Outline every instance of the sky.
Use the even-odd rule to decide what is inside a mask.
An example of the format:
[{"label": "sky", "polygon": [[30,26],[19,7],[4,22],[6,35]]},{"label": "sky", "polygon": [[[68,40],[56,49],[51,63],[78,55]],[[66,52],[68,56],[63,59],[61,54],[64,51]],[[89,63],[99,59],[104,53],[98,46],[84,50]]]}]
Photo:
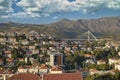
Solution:
[{"label": "sky", "polygon": [[0,23],[5,22],[14,22],[19,23],[40,24],[44,24],[53,23],[58,21],[62,19],[78,20],[79,19],[93,19],[105,17],[120,16],[120,0],[0,0]]}]

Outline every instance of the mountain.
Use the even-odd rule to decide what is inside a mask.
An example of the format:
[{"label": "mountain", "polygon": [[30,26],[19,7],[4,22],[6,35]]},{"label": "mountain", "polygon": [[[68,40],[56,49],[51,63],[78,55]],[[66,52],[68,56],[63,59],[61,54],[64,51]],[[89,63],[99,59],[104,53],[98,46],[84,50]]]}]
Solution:
[{"label": "mountain", "polygon": [[115,34],[119,34],[120,32],[120,17],[104,17],[106,18],[94,19],[88,19],[90,20],[85,19],[73,20],[63,19],[55,23],[46,24],[42,25],[28,24],[23,24],[10,22],[6,23],[0,23],[0,31],[29,31],[33,30],[37,31],[41,33],[48,33],[56,36],[62,38],[80,38],[80,35],[85,32],[89,30],[90,31],[95,35],[97,36],[110,35]]}]

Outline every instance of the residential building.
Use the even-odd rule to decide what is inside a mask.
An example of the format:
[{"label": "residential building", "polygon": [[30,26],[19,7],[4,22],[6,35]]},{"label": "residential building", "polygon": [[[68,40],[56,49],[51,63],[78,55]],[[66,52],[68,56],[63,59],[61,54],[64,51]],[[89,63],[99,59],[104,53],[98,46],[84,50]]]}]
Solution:
[{"label": "residential building", "polygon": [[57,65],[62,66],[63,66],[63,54],[57,51],[54,51],[49,53],[50,57],[50,65],[53,66]]}]

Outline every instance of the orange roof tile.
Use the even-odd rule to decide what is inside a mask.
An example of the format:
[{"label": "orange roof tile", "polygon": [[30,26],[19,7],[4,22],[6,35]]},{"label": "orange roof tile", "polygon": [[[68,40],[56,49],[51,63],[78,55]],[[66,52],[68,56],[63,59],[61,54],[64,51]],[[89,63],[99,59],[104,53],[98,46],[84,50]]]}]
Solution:
[{"label": "orange roof tile", "polygon": [[44,74],[43,76],[43,80],[83,80],[82,75],[79,73],[64,73],[62,74]]},{"label": "orange roof tile", "polygon": [[12,71],[5,69],[0,69],[0,74],[13,74]]},{"label": "orange roof tile", "polygon": [[42,80],[38,75],[27,73],[19,73],[21,74],[16,74],[9,78],[7,79],[10,80]]},{"label": "orange roof tile", "polygon": [[63,70],[56,66],[54,67],[53,68],[52,66],[51,71],[61,71]]},{"label": "orange roof tile", "polygon": [[39,69],[48,69],[48,66],[44,64],[42,64]]},{"label": "orange roof tile", "polygon": [[91,54],[86,54],[83,56],[88,57],[93,57],[95,55]]}]

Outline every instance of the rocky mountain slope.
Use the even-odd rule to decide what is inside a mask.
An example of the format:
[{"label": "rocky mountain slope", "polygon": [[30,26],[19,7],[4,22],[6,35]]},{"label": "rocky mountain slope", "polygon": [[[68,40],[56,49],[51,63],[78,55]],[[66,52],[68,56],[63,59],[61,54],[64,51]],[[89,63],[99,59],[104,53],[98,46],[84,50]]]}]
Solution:
[{"label": "rocky mountain slope", "polygon": [[6,23],[0,23],[0,31],[29,31],[33,30],[37,31],[41,33],[48,33],[52,35],[54,35],[61,38],[80,38],[80,35],[85,32],[89,30],[90,31],[95,35],[98,36],[108,35],[115,34],[119,34],[120,32],[120,17],[106,17],[104,18],[96,19],[82,20],[84,19],[76,20],[71,20],[63,19],[55,23],[41,25],[27,24],[23,24],[10,22]]}]

